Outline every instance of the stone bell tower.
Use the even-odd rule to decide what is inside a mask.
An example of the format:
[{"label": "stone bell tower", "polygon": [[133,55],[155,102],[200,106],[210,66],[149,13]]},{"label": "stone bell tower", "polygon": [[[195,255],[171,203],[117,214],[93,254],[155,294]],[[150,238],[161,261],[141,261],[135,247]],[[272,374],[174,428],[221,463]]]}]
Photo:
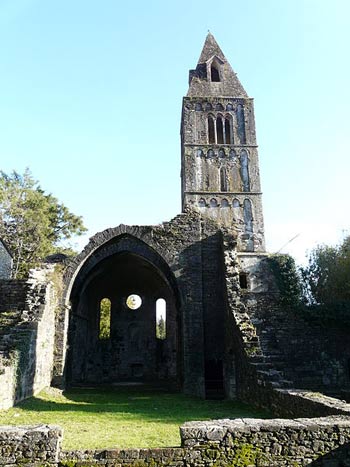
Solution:
[{"label": "stone bell tower", "polygon": [[247,252],[264,252],[265,248],[262,205],[257,145],[256,140],[253,101],[247,94],[213,36],[210,32],[207,36],[196,69],[189,72],[189,90],[183,101],[181,130],[182,150],[182,209],[188,206],[199,210],[203,215],[211,218],[236,232],[238,237],[238,251]]}]

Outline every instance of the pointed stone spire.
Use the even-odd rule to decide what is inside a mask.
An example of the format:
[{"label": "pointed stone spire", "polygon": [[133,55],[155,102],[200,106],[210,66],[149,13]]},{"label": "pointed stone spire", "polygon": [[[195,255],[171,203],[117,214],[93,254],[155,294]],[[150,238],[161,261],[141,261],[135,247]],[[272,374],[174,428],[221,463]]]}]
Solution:
[{"label": "pointed stone spire", "polygon": [[223,62],[227,61],[226,58],[223,53],[216,41],[213,35],[209,32],[208,33],[205,40],[205,41],[200,57],[198,61],[198,64],[205,63],[209,60],[214,56],[215,56],[219,57]]},{"label": "pointed stone spire", "polygon": [[[216,41],[213,35],[209,32],[206,38],[197,66],[195,70],[190,70],[189,79],[189,88],[187,96],[195,97],[231,97],[235,98],[242,97],[248,97],[247,94]],[[214,77],[214,72],[217,75]]]}]

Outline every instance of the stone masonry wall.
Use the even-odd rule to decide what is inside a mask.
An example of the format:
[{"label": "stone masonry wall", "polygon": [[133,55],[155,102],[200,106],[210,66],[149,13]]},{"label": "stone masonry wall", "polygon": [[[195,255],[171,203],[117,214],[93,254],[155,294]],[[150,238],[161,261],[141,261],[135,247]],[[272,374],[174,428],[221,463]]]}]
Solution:
[{"label": "stone masonry wall", "polygon": [[[217,254],[221,246],[221,235],[217,225],[209,220],[204,221],[198,213],[189,210],[173,219],[158,226],[119,226],[113,229],[108,229],[95,235],[80,255],[68,263],[65,273],[66,294],[65,305],[71,305],[69,332],[69,354],[67,360],[71,362],[73,370],[79,369],[79,359],[83,358],[79,341],[86,341],[82,327],[74,326],[78,311],[77,303],[81,298],[80,291],[89,277],[90,272],[105,261],[122,251],[136,254],[146,259],[158,269],[171,285],[177,301],[177,311],[181,322],[180,337],[181,341],[178,347],[184,392],[201,396],[205,396],[204,367],[205,363],[204,340],[209,343],[214,341],[210,333],[216,336],[223,336],[223,332],[215,327],[204,328],[203,304],[205,301],[205,311],[211,315],[209,319],[215,319],[214,310],[222,311],[219,305],[223,300],[223,287],[218,287],[216,280],[222,266]],[[66,357],[67,315],[66,309],[62,309],[62,316],[56,338],[60,343],[62,354],[55,357],[56,379],[60,377]],[[214,278],[208,270],[204,270],[203,263],[204,256],[207,264],[215,264],[217,273]],[[208,277],[208,283],[203,284],[203,276]],[[223,357],[223,349],[220,349],[220,358]],[[92,326],[88,331],[93,332]]]},{"label": "stone masonry wall", "polygon": [[33,466],[56,466],[58,461],[62,436],[62,430],[58,427],[41,425],[37,427],[22,427],[4,426],[0,427],[0,466],[18,466],[22,465]]},{"label": "stone masonry wall", "polygon": [[165,466],[188,467],[210,467],[257,466],[289,467],[304,466],[349,466],[350,456],[350,418],[340,416],[314,419],[303,418],[291,420],[277,419],[272,420],[250,419],[216,420],[204,422],[187,422],[180,429],[182,447],[147,449],[111,449],[83,451],[61,451],[62,430],[58,427],[50,426],[28,427],[0,427],[0,466],[12,467],[26,465],[33,467],[51,466],[56,467],[104,466],[109,467],[161,467]]},{"label": "stone masonry wall", "polygon": [[[8,325],[1,328],[0,337],[0,408],[5,409],[10,407],[15,403],[38,392],[43,388],[50,385],[53,361],[55,322],[55,312],[57,297],[53,286],[48,277],[54,272],[52,266],[45,269],[33,271],[31,276],[26,283],[20,282],[19,289],[25,288],[27,292],[25,303],[18,302],[24,307],[15,314],[4,313],[0,316],[7,319]],[[11,316],[14,322],[10,321]]]},{"label": "stone masonry wall", "polygon": [[349,365],[350,359],[350,343],[348,337],[349,329],[334,325],[323,326],[319,323],[307,321],[299,313],[280,304],[278,300],[271,300],[271,295],[263,293],[257,293],[254,297],[250,294],[246,294],[243,301],[248,304],[249,314],[259,336],[262,349],[264,355],[273,355],[275,370],[283,371],[285,379],[294,382],[292,387],[335,394],[349,387],[350,383]]},{"label": "stone masonry wall", "polygon": [[25,307],[25,302],[28,291],[29,286],[26,280],[4,280],[0,280],[0,313],[9,311],[14,310],[23,310]]}]

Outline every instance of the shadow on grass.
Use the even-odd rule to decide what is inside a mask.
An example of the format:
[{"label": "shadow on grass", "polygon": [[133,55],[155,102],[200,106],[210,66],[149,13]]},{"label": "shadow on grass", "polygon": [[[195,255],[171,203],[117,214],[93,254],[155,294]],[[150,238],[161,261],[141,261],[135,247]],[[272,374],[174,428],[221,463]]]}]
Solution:
[{"label": "shadow on grass", "polygon": [[90,414],[119,414],[131,419],[139,419],[151,421],[161,420],[165,423],[182,423],[186,421],[219,418],[235,418],[239,417],[246,418],[270,418],[271,414],[255,409],[237,401],[213,400],[205,400],[176,393],[130,387],[124,388],[112,387],[96,388],[76,388],[68,390],[60,397],[56,396],[56,400],[48,394],[38,397],[34,397],[23,402],[18,405],[22,410],[37,412],[76,412]]}]

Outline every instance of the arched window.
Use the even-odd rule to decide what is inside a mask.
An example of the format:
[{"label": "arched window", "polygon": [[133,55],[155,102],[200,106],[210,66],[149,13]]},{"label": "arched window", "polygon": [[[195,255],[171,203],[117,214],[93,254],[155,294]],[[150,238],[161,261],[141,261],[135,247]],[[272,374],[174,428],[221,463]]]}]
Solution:
[{"label": "arched window", "polygon": [[104,298],[100,301],[99,310],[99,339],[109,339],[110,337],[111,325],[111,303],[110,299],[106,298]]},{"label": "arched window", "polygon": [[216,120],[217,141],[217,144],[223,144],[224,142],[223,125],[223,121],[221,116],[218,116]]},{"label": "arched window", "polygon": [[214,64],[212,64],[211,67],[211,81],[214,82],[220,82],[220,75],[218,70]]},{"label": "arched window", "polygon": [[198,206],[201,208],[205,207],[206,205],[206,203],[204,199],[202,197],[198,202]]},{"label": "arched window", "polygon": [[243,214],[245,226],[245,233],[249,233],[249,234],[253,233],[253,223],[252,206],[251,202],[249,199],[245,199],[243,205]]},{"label": "arched window", "polygon": [[224,149],[220,148],[222,149],[219,149],[218,153],[218,157],[223,158],[225,157],[225,153]]},{"label": "arched window", "polygon": [[205,105],[205,109],[206,111],[210,111],[212,110],[212,106],[208,101]]},{"label": "arched window", "polygon": [[200,149],[198,149],[196,153],[198,157],[203,157],[204,155],[202,150]]},{"label": "arched window", "polygon": [[232,111],[233,109],[233,105],[230,103],[229,102],[226,106],[226,110],[228,111]]},{"label": "arched window", "polygon": [[218,204],[216,199],[214,198],[213,197],[210,201],[210,207],[218,207]]},{"label": "arched window", "polygon": [[228,144],[234,144],[233,137],[232,120],[229,116],[225,117],[225,143]]},{"label": "arched window", "polygon": [[196,103],[195,106],[195,111],[202,111],[203,109],[201,103]]},{"label": "arched window", "polygon": [[245,119],[243,106],[240,104],[238,104],[237,109],[237,128],[238,134],[240,141],[241,144],[246,144],[246,140],[245,123]]},{"label": "arched window", "polygon": [[250,191],[249,168],[248,170],[248,155],[246,150],[242,150],[240,155],[241,169],[241,176],[243,188],[243,191],[246,192]]},{"label": "arched window", "polygon": [[166,303],[165,299],[161,298],[159,298],[156,302],[156,338],[161,340],[165,340],[166,338]]},{"label": "arched window", "polygon": [[227,192],[228,190],[227,186],[227,182],[226,169],[223,167],[221,167],[220,170],[220,190],[224,192]]},{"label": "arched window", "polygon": [[234,199],[232,204],[233,206],[233,208],[239,208],[240,206],[239,200],[238,199]]},{"label": "arched window", "polygon": [[213,150],[211,149],[209,149],[207,153],[207,157],[208,157],[210,158],[215,156],[215,154]]},{"label": "arched window", "polygon": [[208,119],[208,134],[209,144],[214,144],[216,143],[215,136],[215,131],[214,120],[212,116],[209,116]]},{"label": "arched window", "polygon": [[223,199],[221,202],[221,206],[222,208],[226,208],[229,207],[229,203],[227,199]]}]

